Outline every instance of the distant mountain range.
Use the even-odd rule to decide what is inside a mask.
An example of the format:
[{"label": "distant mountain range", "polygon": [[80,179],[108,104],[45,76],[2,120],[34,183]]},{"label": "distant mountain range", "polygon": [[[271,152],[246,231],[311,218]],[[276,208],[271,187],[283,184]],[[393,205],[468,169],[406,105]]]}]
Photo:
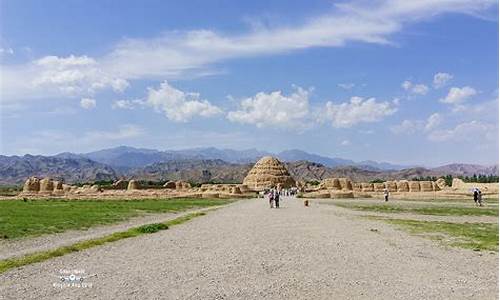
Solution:
[{"label": "distant mountain range", "polygon": [[206,160],[218,159],[231,163],[249,163],[257,161],[260,158],[267,155],[278,157],[280,160],[289,162],[296,161],[309,161],[319,163],[329,167],[346,166],[358,166],[364,169],[387,170],[399,170],[413,166],[398,165],[384,162],[381,163],[373,161],[356,162],[351,160],[333,157],[329,157],[313,154],[300,150],[288,150],[277,153],[262,151],[256,149],[240,150],[209,148],[196,148],[181,150],[172,150],[160,151],[158,150],[122,146],[118,147],[80,154],[66,153],[62,153],[55,156],[68,158],[75,157],[83,157],[121,169],[127,169],[140,167],[159,162],[165,162],[179,160],[195,159]]},{"label": "distant mountain range", "polygon": [[453,164],[432,168],[398,165],[382,162],[366,161],[360,162],[339,158],[332,158],[309,153],[299,150],[288,150],[275,154],[254,149],[244,150],[237,150],[210,148],[202,148],[162,151],[121,146],[119,147],[81,154],[61,153],[54,156],[27,155],[23,156],[0,156],[0,184],[18,184],[24,182],[28,176],[50,177],[64,180],[69,183],[102,180],[114,180],[120,178],[132,178],[148,180],[187,180],[195,182],[241,182],[255,161],[264,155],[275,155],[285,162],[290,173],[298,180],[319,180],[329,177],[348,177],[357,181],[366,181],[376,179],[409,179],[421,176],[440,176],[450,174],[456,176],[470,176],[474,174],[498,174],[498,165],[486,166],[467,164]]}]

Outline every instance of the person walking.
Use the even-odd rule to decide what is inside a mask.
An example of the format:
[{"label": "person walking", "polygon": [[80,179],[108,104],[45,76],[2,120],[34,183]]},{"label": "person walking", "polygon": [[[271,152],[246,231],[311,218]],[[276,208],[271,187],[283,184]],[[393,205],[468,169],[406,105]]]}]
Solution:
[{"label": "person walking", "polygon": [[274,196],[274,201],[276,209],[277,208],[279,208],[280,195],[280,191],[277,191],[277,189]]},{"label": "person walking", "polygon": [[389,198],[389,192],[387,188],[385,188],[384,191],[384,198],[385,202],[388,202]]},{"label": "person walking", "polygon": [[274,191],[272,188],[268,193],[269,202],[270,208],[274,208]]},{"label": "person walking", "polygon": [[478,192],[477,201],[479,205],[479,206],[483,206],[482,198],[482,194],[480,190],[478,188]]},{"label": "person walking", "polygon": [[473,197],[476,207],[478,204],[478,197],[479,193],[477,188],[475,188],[473,192]]}]

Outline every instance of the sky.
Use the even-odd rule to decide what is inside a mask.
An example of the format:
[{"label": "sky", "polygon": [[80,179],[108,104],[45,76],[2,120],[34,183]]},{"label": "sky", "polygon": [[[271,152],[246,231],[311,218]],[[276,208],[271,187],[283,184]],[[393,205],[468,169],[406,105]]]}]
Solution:
[{"label": "sky", "polygon": [[0,0],[0,155],[42,154],[49,155],[67,151],[81,153],[122,145],[163,150],[202,147],[241,149],[255,148],[275,152],[290,149],[298,149],[326,156],[430,166],[456,162],[486,164],[498,164],[498,36],[498,2],[493,0],[357,1],[215,1],[54,1]]}]

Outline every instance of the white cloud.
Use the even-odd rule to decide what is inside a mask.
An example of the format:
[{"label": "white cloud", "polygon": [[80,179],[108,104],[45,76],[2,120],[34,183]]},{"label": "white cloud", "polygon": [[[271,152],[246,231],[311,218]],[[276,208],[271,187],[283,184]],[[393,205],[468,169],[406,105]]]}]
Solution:
[{"label": "white cloud", "polygon": [[391,44],[390,35],[401,31],[405,25],[448,13],[459,13],[477,16],[496,4],[496,0],[442,0],[428,1],[382,0],[369,2],[363,1],[354,1],[335,4],[329,12],[292,25],[268,26],[262,25],[244,33],[228,35],[210,30],[174,31],[165,33],[159,37],[148,39],[125,39],[114,46],[111,51],[101,57],[73,56],[61,57],[49,56],[21,65],[2,65],[2,73],[6,79],[0,82],[2,93],[10,97],[2,97],[3,101],[11,101],[20,98],[67,94],[88,96],[97,90],[108,88],[122,92],[128,85],[130,80],[145,79],[166,79],[181,78],[195,74],[214,74],[209,68],[215,63],[230,59],[282,53],[314,47],[342,47],[351,42],[359,42],[377,44]]},{"label": "white cloud", "polygon": [[443,120],[443,117],[438,113],[433,113],[433,114],[429,116],[426,122],[425,126],[425,130],[430,130],[435,128],[441,124]]},{"label": "white cloud", "polygon": [[470,122],[462,123],[453,128],[449,129],[441,130],[436,130],[432,132],[428,135],[429,140],[438,142],[453,141],[460,142],[464,141],[469,142],[472,147],[482,142],[498,142],[498,127],[493,124],[478,122],[480,121],[472,121]]},{"label": "white cloud", "polygon": [[14,54],[14,50],[11,48],[0,48],[0,56],[5,54],[9,54],[10,55]]},{"label": "white cloud", "polygon": [[439,100],[443,103],[453,104],[456,105],[461,104],[467,100],[471,97],[477,94],[477,92],[474,88],[467,86],[465,86],[461,88],[457,87],[451,87],[446,97]]},{"label": "white cloud", "polygon": [[427,94],[428,90],[429,90],[427,86],[424,84],[415,84],[410,81],[406,80],[401,85],[402,88],[414,94],[424,95]]},{"label": "white cloud", "polygon": [[95,99],[87,98],[82,98],[80,102],[80,106],[85,109],[92,109],[96,107],[96,101]]},{"label": "white cloud", "polygon": [[433,113],[425,120],[404,120],[399,124],[391,127],[390,129],[393,133],[398,134],[406,134],[408,135],[421,132],[427,132],[435,128],[441,124],[444,118],[438,113]]},{"label": "white cloud", "polygon": [[387,102],[377,102],[375,98],[366,99],[359,97],[352,97],[349,102],[345,102],[340,104],[335,104],[329,101],[326,104],[324,109],[320,114],[320,121],[327,121],[331,122],[332,126],[338,128],[346,128],[351,127],[359,123],[370,122],[376,122],[381,120],[385,117],[394,114],[397,110],[394,104]]},{"label": "white cloud", "polygon": [[452,79],[453,79],[453,75],[448,73],[440,72],[434,75],[433,81],[433,85],[435,89],[436,89],[440,88],[444,86]]},{"label": "white cloud", "polygon": [[250,98],[243,99],[240,104],[240,108],[235,111],[231,111],[227,114],[227,118],[231,121],[246,124],[252,124],[260,128],[270,126],[286,128],[304,129],[304,122],[309,114],[309,91],[299,87],[295,87],[295,92],[289,95],[283,95],[281,91],[276,91],[269,93],[261,92]]},{"label": "white cloud", "polygon": [[185,122],[197,116],[206,117],[210,117],[222,113],[221,109],[213,105],[206,100],[200,99],[200,95],[197,93],[187,93],[177,89],[169,84],[167,81],[164,81],[157,90],[151,87],[148,88],[148,95],[144,104],[152,107],[159,112],[163,112],[168,119],[177,122]]},{"label": "white cloud", "polygon": [[355,87],[355,84],[353,83],[341,83],[337,84],[337,86],[345,90],[349,90]]},{"label": "white cloud", "polygon": [[401,85],[401,86],[404,90],[408,90],[412,87],[412,83],[409,81],[408,80],[404,81]]},{"label": "white cloud", "polygon": [[351,145],[351,142],[348,140],[344,140],[341,142],[341,146],[347,146]]},{"label": "white cloud", "polygon": [[112,108],[115,109],[129,109],[129,110],[144,106],[145,104],[144,100],[139,99],[135,99],[133,100],[115,100],[112,104]]}]

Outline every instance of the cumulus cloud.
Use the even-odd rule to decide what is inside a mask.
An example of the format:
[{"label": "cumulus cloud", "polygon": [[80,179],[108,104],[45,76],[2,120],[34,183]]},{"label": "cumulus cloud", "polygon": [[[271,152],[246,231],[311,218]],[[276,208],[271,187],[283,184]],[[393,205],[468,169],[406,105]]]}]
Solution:
[{"label": "cumulus cloud", "polygon": [[390,129],[393,133],[398,134],[412,134],[420,132],[427,132],[435,128],[441,124],[443,120],[443,116],[438,113],[433,113],[425,120],[404,120],[399,124],[391,127]]},{"label": "cumulus cloud", "polygon": [[285,128],[304,129],[304,121],[309,117],[309,93],[311,92],[300,87],[294,87],[295,91],[289,95],[283,95],[281,91],[276,91],[269,93],[261,92],[252,97],[241,100],[239,109],[228,113],[227,118],[231,121],[246,124],[251,124],[261,128],[269,126]]},{"label": "cumulus cloud", "polygon": [[409,91],[409,92],[414,94],[423,95],[427,94],[427,93],[429,89],[425,84],[415,84],[410,81],[406,80],[401,85],[401,87],[405,90]]},{"label": "cumulus cloud", "polygon": [[119,78],[107,73],[100,68],[94,59],[86,56],[77,56],[71,55],[67,57],[47,56],[33,62],[38,74],[32,80],[33,87],[43,87],[49,89],[57,89],[63,93],[68,95],[87,93],[91,94],[100,89],[110,88],[116,92],[122,92],[130,85],[125,79]]},{"label": "cumulus cloud", "polygon": [[345,102],[340,104],[335,104],[329,100],[318,118],[322,121],[326,121],[331,122],[332,126],[336,128],[348,128],[360,123],[377,122],[390,115],[394,114],[397,110],[396,106],[390,102],[377,102],[375,98],[366,99],[359,97],[352,97],[349,102]]},{"label": "cumulus cloud", "polygon": [[443,103],[452,104],[456,105],[461,104],[467,100],[471,97],[477,94],[477,91],[473,88],[469,86],[465,86],[461,88],[457,87],[451,87],[446,97],[439,100]]},{"label": "cumulus cloud", "polygon": [[463,141],[467,141],[473,144],[484,142],[496,142],[498,139],[498,128],[495,124],[484,123],[477,121],[470,121],[472,122],[461,123],[450,129],[438,130],[433,131],[428,135],[429,140],[439,142],[452,141],[459,142]]},{"label": "cumulus cloud", "polygon": [[148,89],[148,96],[144,103],[145,105],[153,107],[156,110],[165,114],[168,119],[177,122],[186,122],[197,116],[206,117],[210,117],[222,113],[221,109],[207,101],[208,100],[200,99],[199,93],[184,92],[172,86],[165,80],[158,89],[150,87]]},{"label": "cumulus cloud", "polygon": [[80,106],[85,109],[92,109],[96,107],[96,101],[95,99],[87,98],[82,98],[80,102]]},{"label": "cumulus cloud", "polygon": [[[363,1],[354,1],[335,4],[330,12],[304,20],[293,25],[267,26],[263,25],[243,33],[233,34],[225,34],[207,29],[167,32],[158,37],[146,39],[125,39],[113,46],[110,52],[100,57],[92,58],[85,56],[69,56],[65,57],[49,56],[21,65],[2,65],[2,73],[6,79],[0,82],[2,93],[10,96],[1,98],[11,100],[22,97],[35,97],[42,92],[44,96],[55,94],[91,93],[106,87],[120,92],[127,87],[130,80],[145,79],[165,79],[181,78],[193,73],[198,74],[210,74],[214,72],[206,71],[215,63],[230,59],[241,58],[263,55],[270,55],[314,47],[342,47],[351,42],[359,42],[377,44],[391,44],[390,36],[401,31],[405,25],[448,13],[458,13],[477,16],[497,4],[496,0],[449,0],[427,1],[382,0],[369,2]],[[419,94],[424,91],[424,87],[416,87]]]},{"label": "cumulus cloud", "polygon": [[453,75],[448,73],[440,72],[439,72],[435,74],[433,80],[433,85],[435,89],[436,89],[440,88],[444,86],[452,79],[453,79]]},{"label": "cumulus cloud", "polygon": [[351,142],[348,140],[344,140],[341,142],[341,146],[347,146],[351,145]]}]

